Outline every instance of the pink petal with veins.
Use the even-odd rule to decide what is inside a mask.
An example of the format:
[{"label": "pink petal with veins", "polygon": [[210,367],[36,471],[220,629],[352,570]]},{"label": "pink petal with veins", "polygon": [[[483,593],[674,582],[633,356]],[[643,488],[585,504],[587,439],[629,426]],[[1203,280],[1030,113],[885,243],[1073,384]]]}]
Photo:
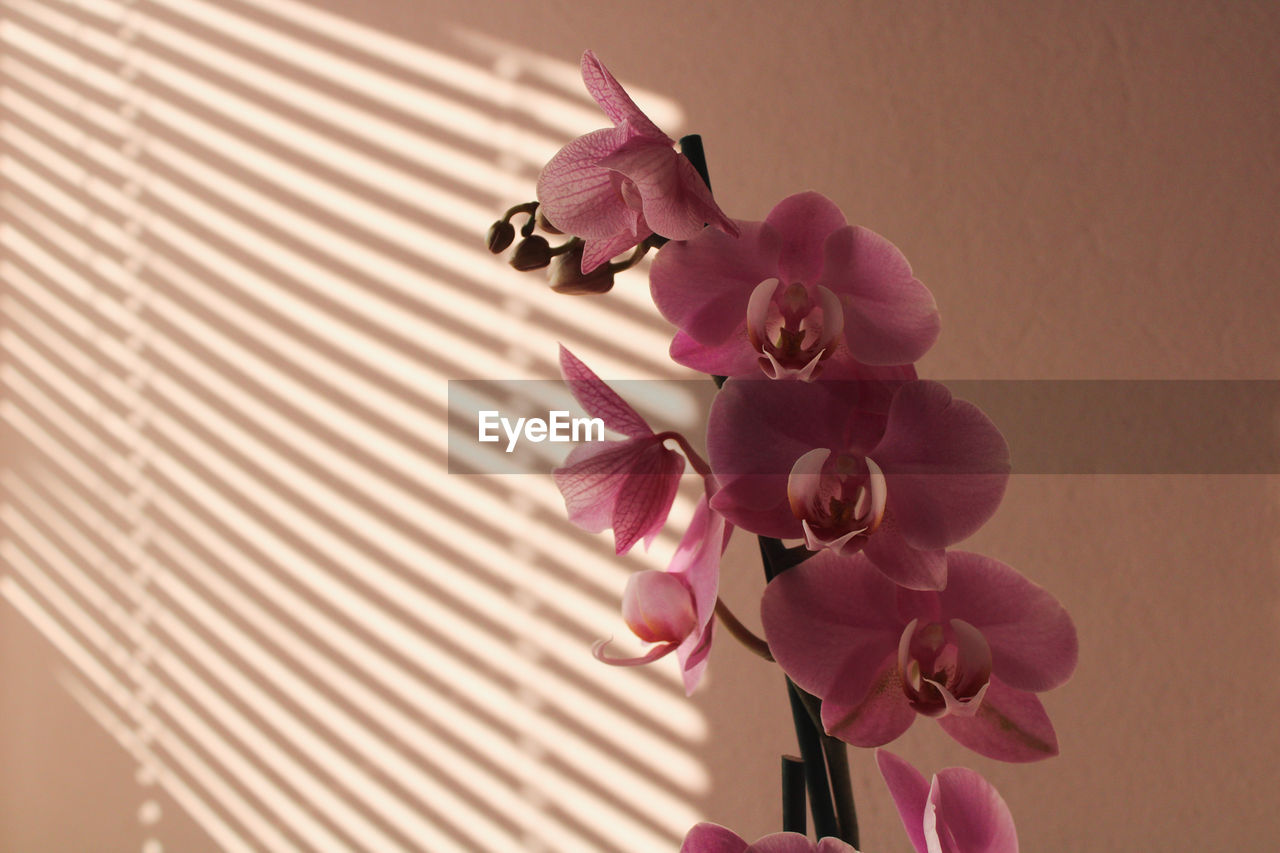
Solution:
[{"label": "pink petal with veins", "polygon": [[542,213],[561,231],[589,239],[601,240],[622,233],[634,236],[632,213],[618,192],[614,178],[609,170],[597,165],[600,159],[609,155],[627,140],[626,128],[608,128],[591,132],[572,141],[560,150],[544,168],[537,181],[536,190]]},{"label": "pink petal with veins", "polygon": [[716,205],[708,188],[689,160],[665,143],[642,137],[633,137],[609,155],[599,160],[597,165],[611,170],[631,180],[642,202],[645,221],[653,231],[673,240],[687,240],[699,234],[708,222],[733,237],[739,236],[738,228]]},{"label": "pink petal with veins", "polygon": [[714,614],[718,593],[721,557],[728,543],[732,528],[721,515],[710,510],[708,499],[704,496],[698,503],[689,528],[678,547],[668,570],[682,577],[691,592],[696,621],[682,641],[678,650],[686,692],[690,696],[699,683],[705,668],[714,629]]},{"label": "pink petal with veins", "polygon": [[622,555],[643,537],[647,546],[664,524],[673,503],[685,462],[683,455],[664,447],[655,437],[579,445],[568,455],[565,465],[553,471],[553,477],[564,498],[570,521],[591,532],[600,532],[610,527],[614,529],[616,552]]},{"label": "pink petal with veins", "polygon": [[908,836],[917,853],[928,853],[924,831],[924,815],[931,788],[929,781],[913,766],[899,757],[882,749],[877,749],[875,754],[878,767],[894,801]]},{"label": "pink petal with veins", "polygon": [[857,360],[870,365],[893,365],[911,363],[920,359],[937,340],[940,330],[940,318],[936,303],[930,291],[914,277],[907,259],[890,241],[869,229],[858,226],[847,226],[831,233],[823,247],[824,267],[820,283],[837,293],[846,306],[844,335],[851,352]]},{"label": "pink petal with veins", "polygon": [[811,841],[803,834],[787,832],[776,833],[765,836],[750,845],[738,835],[725,827],[710,823],[700,823],[691,829],[680,848],[680,853],[858,853],[853,847],[836,838],[826,837],[817,842]]},{"label": "pink petal with veins", "polygon": [[938,719],[939,725],[957,741],[972,750],[993,759],[1010,762],[1027,762],[1041,760],[1059,754],[1056,734],[1040,700],[1032,693],[1009,687],[993,675],[982,704],[975,715],[968,717],[945,716]]},{"label": "pink petal with veins", "polygon": [[917,549],[908,544],[900,532],[893,511],[886,505],[883,519],[873,535],[867,539],[863,552],[881,572],[898,585],[915,590],[936,590],[944,588],[948,582],[948,560],[944,549]]},{"label": "pink petal with veins", "polygon": [[782,574],[768,585],[761,601],[761,617],[768,642],[778,663],[799,686],[812,694],[851,706],[861,701],[879,677],[885,660],[895,653],[904,623],[898,612],[898,587],[859,557],[848,558],[821,552]]},{"label": "pink petal with veins", "polygon": [[707,374],[723,376],[750,375],[757,370],[758,355],[750,345],[744,345],[745,327],[742,327],[723,342],[713,345],[700,344],[682,331],[677,331],[670,347],[670,356],[676,363]]},{"label": "pink petal with veins", "polygon": [[877,747],[893,741],[907,730],[918,716],[905,701],[900,674],[895,654],[891,652],[883,658],[873,678],[870,689],[856,702],[840,701],[845,692],[841,690],[823,699],[822,719],[826,732],[856,747]]},{"label": "pink petal with veins", "polygon": [[627,123],[633,127],[636,133],[664,141],[669,146],[674,144],[638,107],[614,77],[590,49],[583,53],[580,65],[584,84],[595,101],[615,125]]},{"label": "pink petal with veins", "polygon": [[947,611],[965,614],[965,619],[981,627],[982,635],[990,647],[994,666],[1005,683],[1017,689],[1039,692],[1051,689],[1064,683],[1074,671],[1078,655],[1078,642],[1073,622],[1064,607],[1049,593],[1004,563],[982,555],[953,551],[947,556],[951,579],[939,597]]},{"label": "pink petal with veins", "polygon": [[573,395],[590,416],[600,418],[608,429],[634,438],[647,437],[655,435],[646,421],[627,403],[589,368],[566,348],[560,344],[559,359],[562,376]]},{"label": "pink petal with veins", "polygon": [[718,230],[708,228],[690,241],[665,245],[654,260],[650,270],[650,294],[664,317],[700,344],[713,345],[721,343],[743,327],[747,301],[752,290],[764,279],[776,276],[779,242],[776,233],[764,223],[739,221],[740,236],[736,239]]},{"label": "pink petal with veins", "polygon": [[887,476],[888,507],[903,538],[912,547],[922,549],[944,548],[972,535],[994,514],[1003,496],[1010,469],[1009,448],[997,427],[974,405],[954,398],[941,382],[919,381],[902,386],[893,399],[883,437],[869,454],[875,458]]},{"label": "pink petal with veins", "polygon": [[973,770],[958,767],[945,769],[936,774],[930,782],[905,760],[882,749],[876,752],[877,764],[896,805],[908,836],[917,853],[944,851],[951,853],[1018,853],[1018,844],[1013,820],[1007,805],[991,784]]},{"label": "pink petal with veins", "polygon": [[778,262],[777,273],[784,283],[817,283],[823,268],[823,246],[829,234],[847,225],[846,219],[838,207],[827,198],[816,192],[805,192],[790,196],[777,204],[764,221],[780,235],[781,251]]},{"label": "pink petal with veins", "polygon": [[929,803],[934,807],[937,827],[945,827],[957,853],[1019,853],[1015,824],[1008,806],[993,786],[975,771],[962,767],[946,768],[935,775],[929,794]]}]

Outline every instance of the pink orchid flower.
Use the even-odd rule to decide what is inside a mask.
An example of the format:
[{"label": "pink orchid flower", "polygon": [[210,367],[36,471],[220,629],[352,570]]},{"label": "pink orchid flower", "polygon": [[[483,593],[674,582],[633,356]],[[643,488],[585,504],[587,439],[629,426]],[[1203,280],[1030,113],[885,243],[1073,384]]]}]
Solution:
[{"label": "pink orchid flower", "polygon": [[[898,584],[916,589],[940,589],[947,583],[944,549],[971,535],[993,515],[1003,496],[1010,466],[1009,448],[996,426],[974,405],[956,399],[939,383],[878,378],[866,381],[775,382],[730,378],[716,397],[709,416],[708,444],[711,466],[722,486],[711,504],[732,523],[756,534],[783,539],[803,539],[810,550],[829,549],[846,555],[863,549],[873,564]],[[915,375],[909,368],[876,368],[882,378],[897,370],[904,379]]]},{"label": "pink orchid flower", "polygon": [[600,418],[608,429],[626,435],[626,439],[582,444],[569,453],[565,465],[553,471],[553,477],[562,494],[570,521],[591,532],[598,533],[610,527],[614,530],[616,553],[623,554],[643,537],[647,548],[664,524],[672,507],[686,459],[664,445],[665,438],[683,439],[672,433],[655,434],[642,417],[567,349],[560,346],[561,372],[575,398],[589,415]]},{"label": "pink orchid flower", "polygon": [[545,166],[537,182],[537,195],[543,215],[560,231],[583,238],[585,244],[581,266],[584,274],[656,233],[672,240],[686,240],[701,232],[707,222],[736,236],[738,227],[722,212],[691,162],[673,148],[674,144],[637,106],[590,50],[582,56],[581,69],[586,88],[615,126],[587,133],[566,145]]},{"label": "pink orchid flower", "polygon": [[705,497],[699,501],[690,525],[666,571],[640,571],[630,578],[624,592],[622,607],[624,619],[635,635],[646,642],[657,644],[646,654],[633,658],[616,658],[605,654],[606,642],[597,643],[593,650],[595,657],[605,663],[626,666],[647,664],[675,651],[679,660],[687,694],[692,694],[702,677],[711,645],[718,588],[720,560],[733,528],[720,515],[711,511]]},{"label": "pink orchid flower", "polygon": [[974,770],[961,767],[947,768],[934,775],[930,782],[906,761],[884,750],[877,750],[876,757],[880,771],[892,795],[908,835],[917,853],[1018,853],[1018,843],[1012,815],[1006,803],[993,786]]},{"label": "pink orchid flower", "polygon": [[815,842],[810,840],[804,835],[791,832],[776,833],[765,836],[750,844],[728,828],[705,821],[694,826],[687,835],[679,853],[859,853],[851,845],[839,839],[827,837]]},{"label": "pink orchid flower", "polygon": [[650,271],[651,292],[658,309],[679,329],[670,352],[676,362],[710,374],[811,380],[821,373],[828,378],[843,378],[858,365],[901,365],[916,362],[937,340],[941,322],[930,291],[914,277],[906,258],[887,240],[869,229],[848,225],[838,206],[818,193],[808,192],[788,197],[774,207],[764,222],[739,222],[739,239],[707,229],[683,244],[663,247]]},{"label": "pink orchid flower", "polygon": [[1070,616],[1051,595],[1003,563],[974,553],[947,552],[949,584],[941,591],[912,591],[893,584],[861,554],[842,557],[826,551],[777,576],[767,587],[762,602],[762,620],[771,652],[784,671],[801,687],[822,699],[822,720],[827,732],[859,748],[885,745],[906,731],[918,715],[937,718],[942,729],[962,744],[987,757],[1010,762],[1034,761],[1058,754],[1056,734],[1036,693],[1057,687],[1069,678],[1077,661],[1077,638]]}]

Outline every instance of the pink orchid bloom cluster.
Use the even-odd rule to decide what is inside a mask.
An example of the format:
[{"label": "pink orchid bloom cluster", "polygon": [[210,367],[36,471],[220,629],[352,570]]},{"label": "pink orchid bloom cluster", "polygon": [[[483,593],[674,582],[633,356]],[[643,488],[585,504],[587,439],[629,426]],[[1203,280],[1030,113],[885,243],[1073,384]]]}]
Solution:
[{"label": "pink orchid bloom cluster", "polygon": [[[702,495],[667,569],[633,574],[621,598],[622,620],[649,651],[628,658],[597,642],[595,658],[612,665],[641,666],[675,653],[690,694],[704,674],[716,621],[743,644],[782,667],[794,692],[792,707],[802,752],[813,735],[872,749],[893,742],[920,716],[933,718],[950,737],[983,756],[1010,762],[1036,761],[1058,754],[1058,739],[1038,694],[1065,683],[1078,660],[1075,628],[1065,609],[1045,590],[994,558],[952,549],[980,529],[999,508],[1010,474],[1010,451],[998,428],[976,405],[954,398],[943,384],[918,378],[915,363],[937,340],[941,323],[935,301],[896,246],[867,228],[849,224],[835,203],[812,191],[783,198],[761,222],[731,219],[715,204],[700,161],[652,124],[590,50],[582,57],[583,82],[613,125],[573,140],[551,159],[537,182],[537,201],[511,209],[529,215],[513,265],[531,270],[530,255],[562,256],[551,282],[560,292],[603,292],[645,249],[660,248],[650,270],[650,291],[658,311],[676,327],[669,354],[675,362],[714,377],[721,387],[707,416],[706,461],[679,432],[659,432],[577,357],[561,347],[561,374],[581,407],[618,437],[577,446],[554,475],[572,522],[596,534],[611,529],[618,555],[652,541],[668,521],[687,461],[701,479]],[[972,770],[950,767],[928,781],[905,761],[880,749],[876,761],[917,852],[1004,853],[1018,850],[1012,816],[995,790]],[[839,853],[859,844],[850,802],[839,802],[833,785],[827,810],[810,796],[818,842],[799,832],[776,833],[751,844],[723,826],[699,823],[687,836],[681,853]],[[768,584],[759,606],[764,639],[754,636],[718,597],[721,562],[735,528],[760,537]],[[511,241],[511,212],[490,231],[490,248],[501,252]],[[568,241],[555,249],[531,232],[536,224]],[[580,256],[579,279],[565,287],[563,266]],[[618,265],[610,259],[634,247],[634,260]],[[810,746],[803,761],[827,767]]]}]

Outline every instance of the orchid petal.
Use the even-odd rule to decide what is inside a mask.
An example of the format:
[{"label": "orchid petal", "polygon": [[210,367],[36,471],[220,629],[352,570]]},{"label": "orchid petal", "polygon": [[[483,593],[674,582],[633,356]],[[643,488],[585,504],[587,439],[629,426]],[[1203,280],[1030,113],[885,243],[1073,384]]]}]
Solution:
[{"label": "orchid petal", "polygon": [[680,853],[746,853],[749,844],[735,833],[725,827],[705,822],[694,826],[687,835],[680,849]]},{"label": "orchid petal", "polygon": [[[819,285],[817,290],[822,310],[822,333],[817,345],[825,350],[835,341],[841,338],[845,327],[844,308],[839,297],[827,287]],[[901,364],[916,360],[912,359],[890,363]]]},{"label": "orchid petal", "polygon": [[788,475],[797,459],[816,448],[841,448],[877,440],[884,421],[883,416],[864,412],[853,418],[849,414],[850,403],[860,392],[861,384],[820,382],[813,385],[757,379],[729,379],[714,400],[708,419],[708,449],[711,465],[722,484],[711,505],[732,523],[757,534],[779,538],[799,538],[804,534],[800,522],[789,508],[786,491]]},{"label": "orchid petal", "polygon": [[[761,619],[771,651],[783,670],[801,687],[814,695],[851,705],[863,699],[880,676],[886,652],[895,649],[902,626],[897,613],[897,587],[858,555],[843,557],[823,551],[773,579],[766,588],[761,603]],[[906,700],[899,689],[899,696],[905,708]]]},{"label": "orchid petal", "polygon": [[906,700],[895,653],[890,653],[883,658],[869,689],[860,701],[851,704],[840,701],[845,691],[838,689],[823,697],[822,720],[827,733],[852,745],[862,747],[878,747],[895,740],[911,726],[917,715]]},{"label": "orchid petal", "polygon": [[627,123],[633,127],[636,133],[662,141],[669,147],[675,142],[665,135],[638,107],[614,77],[591,50],[586,50],[581,58],[581,71],[584,83],[588,91],[605,114],[617,125]]},{"label": "orchid petal", "polygon": [[954,398],[941,382],[917,381],[901,386],[893,400],[883,438],[872,452],[886,475],[889,508],[905,541],[915,549],[943,548],[973,534],[993,515],[1004,494],[1010,470],[1009,448],[998,428],[974,405]]},{"label": "orchid petal", "polygon": [[1009,807],[993,786],[977,772],[967,768],[957,767],[942,770],[935,777],[933,797],[939,821],[945,825],[958,850],[964,853],[1018,853],[1018,844],[1015,826]]},{"label": "orchid petal", "polygon": [[839,294],[845,307],[845,338],[854,357],[864,363],[874,365],[908,364],[919,360],[937,340],[940,330],[940,318],[936,303],[930,291],[914,277],[907,259],[892,243],[880,235],[864,227],[848,226],[830,233],[823,248],[824,267],[821,283]]},{"label": "orchid petal", "polygon": [[739,229],[719,208],[701,177],[688,159],[671,148],[669,143],[638,136],[630,139],[607,156],[599,160],[597,165],[619,173],[631,181],[642,200],[645,220],[654,232],[673,240],[687,240],[699,234],[709,222],[733,237],[739,236]]},{"label": "orchid petal", "polygon": [[784,283],[816,283],[822,271],[823,259],[822,246],[829,234],[847,224],[844,215],[833,202],[816,192],[805,192],[790,196],[777,204],[765,220],[782,237],[782,247],[777,268],[779,276]]},{"label": "orchid petal", "polygon": [[559,358],[562,375],[572,394],[590,416],[600,418],[609,430],[636,438],[654,436],[653,430],[639,414],[589,368],[565,347],[560,345]]},{"label": "orchid petal", "polygon": [[754,348],[760,349],[764,340],[763,335],[765,331],[768,319],[768,310],[773,300],[779,285],[778,279],[773,277],[762,280],[752,291],[748,300],[745,320],[748,338]]},{"label": "orchid petal", "polygon": [[1074,670],[1079,652],[1075,628],[1069,614],[1052,595],[1005,564],[983,555],[954,551],[948,554],[949,582],[941,597],[944,608],[978,627],[990,648],[994,667],[1003,682],[1013,688],[1038,692],[1054,688],[1067,680]]},{"label": "orchid petal", "polygon": [[732,529],[724,518],[710,509],[706,496],[699,501],[689,528],[677,549],[669,570],[683,577],[691,592],[696,619],[696,623],[682,642],[678,651],[686,692],[691,695],[704,672],[714,630],[714,613],[718,595],[720,560]]},{"label": "orchid petal", "polygon": [[746,853],[815,853],[815,849],[821,853],[844,853],[848,851],[857,852],[842,840],[827,837],[817,844],[802,834],[790,832],[782,832],[765,836],[749,846]]},{"label": "orchid petal", "polygon": [[1034,694],[1009,687],[993,676],[978,712],[972,717],[943,716],[938,719],[939,724],[946,732],[963,745],[987,757],[1008,762],[1027,762],[1045,759],[1058,754],[1056,734],[1041,702]]},{"label": "orchid petal", "polygon": [[632,467],[650,444],[643,439],[632,439],[628,441],[581,444],[569,453],[565,465],[553,471],[553,477],[565,501],[568,516],[571,522],[589,532],[598,533],[612,526],[613,509],[624,483],[625,472]]},{"label": "orchid petal", "polygon": [[820,447],[803,454],[793,465],[788,476],[787,487],[788,500],[792,511],[797,517],[802,517],[811,513],[819,499],[823,468],[831,454],[830,449]]},{"label": "orchid petal", "polygon": [[614,530],[616,553],[626,553],[641,537],[650,543],[664,523],[672,505],[685,462],[682,455],[666,448],[653,436],[614,442],[583,444],[571,451],[564,466],[553,470],[553,477],[564,498],[570,521],[591,532],[599,532],[611,526]]},{"label": "orchid petal", "polygon": [[603,239],[622,232],[634,235],[632,213],[619,193],[611,171],[598,165],[600,159],[607,156],[625,141],[626,129],[606,128],[589,133],[568,143],[545,165],[537,181],[536,192],[542,214],[560,231],[589,239]]},{"label": "orchid petal", "polygon": [[763,280],[775,275],[779,245],[777,235],[762,222],[737,222],[741,235],[736,239],[716,229],[705,229],[687,241],[668,244],[661,249],[650,268],[650,290],[655,304],[666,319],[700,343],[710,345],[718,344],[743,327],[750,292]]},{"label": "orchid petal", "polygon": [[602,238],[584,238],[583,253],[580,269],[583,275],[588,274],[605,263],[648,238],[653,233],[648,227],[642,226],[634,234],[624,230]]},{"label": "orchid petal", "polygon": [[909,589],[922,590],[937,590],[947,586],[948,564],[946,552],[942,549],[917,549],[908,544],[899,530],[893,512],[887,507],[881,521],[874,534],[868,537],[862,552],[878,569],[894,582]]},{"label": "orchid petal", "polygon": [[958,849],[946,824],[940,820],[938,813],[938,804],[939,790],[938,779],[936,774],[931,781],[923,816],[923,829],[928,853],[965,853]]},{"label": "orchid petal", "polygon": [[908,837],[917,853],[927,853],[924,831],[924,814],[931,787],[929,781],[914,767],[903,759],[883,749],[877,749],[875,755],[878,767],[894,801]]},{"label": "orchid petal", "polygon": [[616,541],[616,553],[621,554],[629,550],[636,541],[644,537],[647,549],[665,522],[675,498],[685,463],[683,455],[654,443],[650,452],[640,456],[626,477],[614,507],[612,523]]},{"label": "orchid petal", "polygon": [[749,375],[758,369],[758,353],[745,340],[745,325],[718,344],[701,344],[682,331],[677,331],[670,346],[670,357],[677,363],[706,374],[722,376],[736,376]]}]

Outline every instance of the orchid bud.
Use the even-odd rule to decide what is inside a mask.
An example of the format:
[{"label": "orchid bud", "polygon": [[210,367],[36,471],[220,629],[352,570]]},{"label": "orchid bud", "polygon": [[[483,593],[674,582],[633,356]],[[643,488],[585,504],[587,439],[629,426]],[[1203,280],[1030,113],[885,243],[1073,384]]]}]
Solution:
[{"label": "orchid bud", "polygon": [[675,574],[654,570],[645,570],[631,576],[624,591],[622,605],[623,618],[636,636],[649,643],[679,643],[697,628],[697,621],[692,594],[683,580]]},{"label": "orchid bud", "polygon": [[585,275],[581,271],[584,244],[580,241],[575,241],[575,245],[568,251],[552,259],[548,272],[548,276],[553,290],[559,293],[574,295],[607,293],[612,287],[614,282],[614,274],[609,264],[603,264]]},{"label": "orchid bud", "polygon": [[487,249],[494,254],[500,254],[510,246],[514,240],[515,228],[508,220],[498,220],[491,225],[487,233]]},{"label": "orchid bud", "polygon": [[511,266],[520,271],[531,271],[547,267],[552,257],[550,247],[546,239],[540,236],[534,235],[523,239],[517,244],[515,252],[509,262]]}]

